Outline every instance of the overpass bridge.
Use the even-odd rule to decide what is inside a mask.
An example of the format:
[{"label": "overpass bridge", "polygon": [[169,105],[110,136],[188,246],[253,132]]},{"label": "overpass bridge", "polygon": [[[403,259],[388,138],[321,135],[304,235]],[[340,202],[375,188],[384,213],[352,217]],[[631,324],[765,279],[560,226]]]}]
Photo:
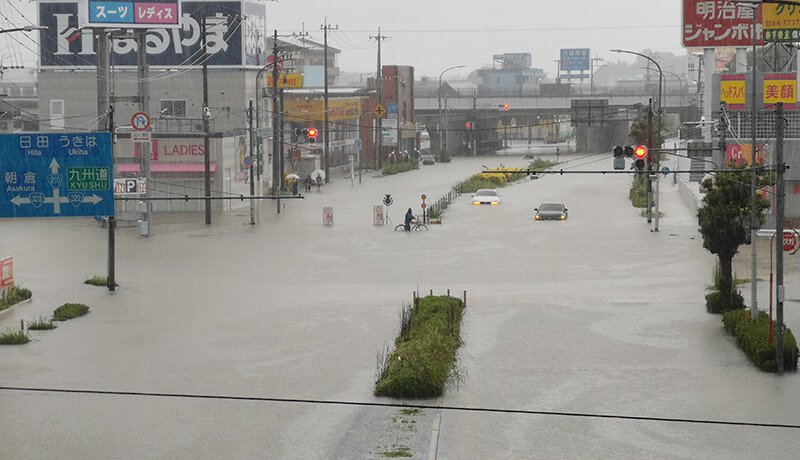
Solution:
[{"label": "overpass bridge", "polygon": [[[446,145],[452,150],[467,150],[475,140],[480,150],[490,151],[497,138],[553,139],[559,137],[566,127],[571,126],[575,134],[577,151],[610,150],[615,145],[627,144],[630,124],[638,115],[638,103],[645,107],[653,96],[656,92],[612,92],[548,96],[538,95],[501,95],[449,94],[440,100],[435,92],[415,94],[415,120],[427,126],[433,146]],[[662,109],[665,113],[682,114],[691,106],[695,95],[683,90],[679,91],[670,89],[664,96]],[[464,126],[467,121],[474,122],[477,130],[471,132]]]}]

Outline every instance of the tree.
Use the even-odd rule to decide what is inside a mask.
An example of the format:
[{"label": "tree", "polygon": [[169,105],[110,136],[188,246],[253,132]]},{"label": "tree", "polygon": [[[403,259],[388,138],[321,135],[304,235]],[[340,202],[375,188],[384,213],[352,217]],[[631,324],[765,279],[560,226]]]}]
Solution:
[{"label": "tree", "polygon": [[[702,185],[710,190],[704,198],[702,207],[697,211],[704,248],[718,257],[718,276],[715,281],[717,291],[706,296],[708,312],[719,313],[743,307],[743,298],[733,284],[732,259],[737,253],[740,245],[746,243],[750,230],[751,202],[751,172],[742,170],[747,166],[737,166],[730,164],[730,171],[718,173],[715,178],[705,180]],[[760,220],[764,220],[761,212],[769,206],[769,202],[762,197],[757,197],[756,207]],[[768,182],[770,176],[760,176],[758,182],[760,187]]]},{"label": "tree", "polygon": [[[632,123],[630,131],[630,140],[636,144],[648,145],[648,120],[647,107],[644,107],[637,119]],[[647,146],[654,148],[661,148],[664,140],[662,132],[666,129],[665,124],[666,122],[664,114],[660,115],[653,113],[652,118],[652,146]]]}]

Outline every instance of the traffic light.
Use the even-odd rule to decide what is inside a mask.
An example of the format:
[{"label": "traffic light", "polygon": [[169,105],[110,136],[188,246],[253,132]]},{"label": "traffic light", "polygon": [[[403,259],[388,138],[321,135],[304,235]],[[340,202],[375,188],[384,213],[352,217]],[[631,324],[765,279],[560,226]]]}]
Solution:
[{"label": "traffic light", "polygon": [[633,148],[633,154],[635,167],[640,171],[644,170],[646,163],[648,155],[648,150],[646,146],[642,145],[638,145]]},{"label": "traffic light", "polygon": [[634,151],[633,147],[629,146],[624,147],[624,151],[625,157],[632,158],[634,153]]},{"label": "traffic light", "polygon": [[613,168],[616,170],[624,170],[625,168],[624,150],[621,146],[615,146],[613,153],[614,158],[613,163]]},{"label": "traffic light", "polygon": [[471,129],[472,127],[472,122],[468,121],[464,123],[464,125],[466,129]]},{"label": "traffic light", "polygon": [[503,111],[507,111],[510,110],[510,107],[508,103],[504,103],[506,104],[501,104],[498,106],[499,110]]},{"label": "traffic light", "polygon": [[306,130],[307,141],[310,143],[314,143],[318,140],[317,139],[318,132],[316,128],[310,128]]}]

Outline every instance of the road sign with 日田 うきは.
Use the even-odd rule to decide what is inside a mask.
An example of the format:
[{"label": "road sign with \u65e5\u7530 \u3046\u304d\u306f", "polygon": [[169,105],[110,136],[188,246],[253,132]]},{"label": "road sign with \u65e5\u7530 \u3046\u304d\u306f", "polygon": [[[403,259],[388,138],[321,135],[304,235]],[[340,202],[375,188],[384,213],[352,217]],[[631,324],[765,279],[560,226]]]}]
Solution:
[{"label": "road sign with \u65e5\u7530 \u3046\u304d\u306f", "polygon": [[0,218],[29,217],[109,216],[114,214],[113,173],[111,146],[111,134],[107,132],[83,132],[79,133],[33,133],[0,135],[0,151],[5,152],[0,158],[0,177],[2,188],[0,195]]}]

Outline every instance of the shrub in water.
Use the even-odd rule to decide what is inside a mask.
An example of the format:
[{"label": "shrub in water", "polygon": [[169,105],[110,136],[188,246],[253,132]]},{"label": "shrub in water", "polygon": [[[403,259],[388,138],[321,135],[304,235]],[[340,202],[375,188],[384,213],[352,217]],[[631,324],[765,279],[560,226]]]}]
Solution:
[{"label": "shrub in water", "polygon": [[[737,338],[737,343],[755,366],[764,371],[775,372],[777,368],[776,361],[775,337],[773,335],[773,343],[769,344],[769,332],[770,320],[767,312],[760,312],[756,320],[751,320],[749,310],[743,309],[737,309],[724,314],[722,321],[726,330]],[[784,335],[784,369],[788,371],[797,371],[798,349],[796,341],[790,329],[786,328]]]},{"label": "shrub in water", "polygon": [[20,330],[9,329],[2,333],[0,333],[0,345],[8,345],[25,344],[31,341],[28,336],[24,331]]},{"label": "shrub in water", "polygon": [[89,311],[89,307],[83,304],[72,303],[68,303],[61,306],[54,310],[53,317],[53,321],[64,321],[86,315]]},{"label": "shrub in water", "polygon": [[28,330],[51,330],[57,327],[50,318],[48,319],[42,316],[28,324]]}]

